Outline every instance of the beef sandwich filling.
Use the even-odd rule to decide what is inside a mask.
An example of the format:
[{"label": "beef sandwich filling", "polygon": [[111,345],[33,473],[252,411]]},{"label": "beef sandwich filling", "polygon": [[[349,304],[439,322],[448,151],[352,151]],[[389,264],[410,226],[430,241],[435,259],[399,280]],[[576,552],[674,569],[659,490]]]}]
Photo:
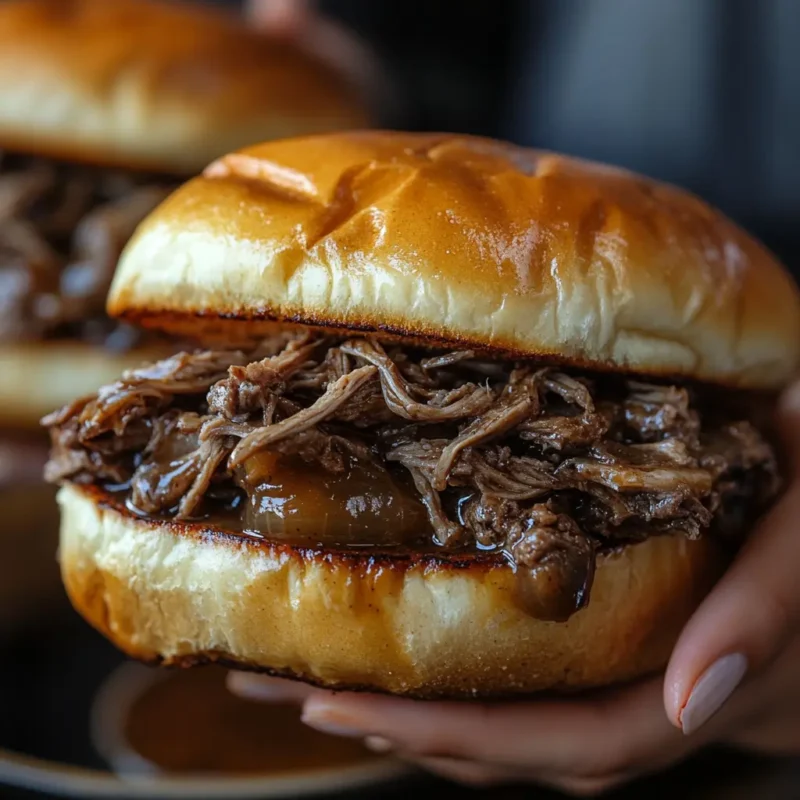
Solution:
[{"label": "beef sandwich filling", "polygon": [[135,172],[78,165],[0,152],[0,342],[67,337],[123,349],[133,344],[137,332],[110,320],[104,313],[105,301],[119,255],[138,224],[174,187],[162,177]]},{"label": "beef sandwich filling", "polygon": [[774,451],[749,417],[733,410],[732,392],[681,386],[494,359],[470,350],[442,352],[379,343],[371,337],[333,338],[306,332],[250,352],[183,353],[124,375],[118,382],[45,418],[53,443],[47,479],[95,484],[117,494],[134,514],[161,519],[206,520],[208,526],[302,545],[459,552],[495,551],[504,555],[522,577],[520,595],[528,611],[543,619],[564,620],[588,602],[598,553],[656,535],[739,537],[779,489]]}]

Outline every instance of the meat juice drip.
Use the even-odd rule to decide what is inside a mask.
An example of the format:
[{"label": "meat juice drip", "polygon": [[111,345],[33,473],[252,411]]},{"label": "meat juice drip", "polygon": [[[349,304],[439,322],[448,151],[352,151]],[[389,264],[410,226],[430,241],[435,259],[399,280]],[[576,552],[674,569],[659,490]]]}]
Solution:
[{"label": "meat juice drip", "polygon": [[[514,574],[513,597],[515,604],[528,615],[541,621],[564,622],[588,603],[594,577],[595,553],[593,549],[567,548],[563,539],[555,539],[547,528],[537,529],[531,520],[524,530],[508,531],[510,539],[503,545],[483,545],[476,541],[477,549],[484,553],[501,554]],[[467,491],[450,504],[453,515],[462,526],[466,525],[466,506],[475,499],[475,494]],[[536,564],[521,562],[514,551],[521,538],[534,551]]]},{"label": "meat juice drip", "polygon": [[343,473],[334,474],[294,457],[262,452],[248,460],[239,481],[247,486],[248,498],[244,507],[243,529],[270,537],[295,543],[358,547],[395,547],[430,539],[430,525],[425,508],[402,478],[376,465],[353,461]]},{"label": "meat juice drip", "polygon": [[567,561],[552,563],[546,563],[535,567],[515,566],[514,598],[516,603],[529,615],[538,620],[554,622],[565,622],[574,614],[585,606],[588,600],[594,575],[594,561],[584,567],[571,564]]}]

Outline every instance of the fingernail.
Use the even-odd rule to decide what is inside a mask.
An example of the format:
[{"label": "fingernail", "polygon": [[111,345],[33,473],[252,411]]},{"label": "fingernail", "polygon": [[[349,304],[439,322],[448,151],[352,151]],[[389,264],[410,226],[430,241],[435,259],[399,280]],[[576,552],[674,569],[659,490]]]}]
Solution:
[{"label": "fingernail", "polygon": [[335,736],[351,738],[365,738],[366,733],[358,723],[346,714],[323,706],[308,706],[304,708],[301,718],[302,722],[320,732]]},{"label": "fingernail", "polygon": [[800,410],[800,381],[795,381],[784,393],[782,397],[782,407],[787,410],[791,410],[795,411]]},{"label": "fingernail", "polygon": [[748,665],[746,657],[740,653],[734,653],[721,658],[703,673],[694,686],[680,714],[680,722],[683,733],[688,735],[694,732],[704,724],[721,708],[737,687],[747,672]]},{"label": "fingernail", "polygon": [[238,672],[230,672],[227,677],[227,688],[233,693],[246,699],[262,702],[284,703],[289,702],[299,702],[304,699],[311,690],[309,686],[284,680]]},{"label": "fingernail", "polygon": [[368,736],[364,741],[364,745],[370,750],[377,753],[386,753],[395,749],[394,745],[389,740],[379,736]]}]

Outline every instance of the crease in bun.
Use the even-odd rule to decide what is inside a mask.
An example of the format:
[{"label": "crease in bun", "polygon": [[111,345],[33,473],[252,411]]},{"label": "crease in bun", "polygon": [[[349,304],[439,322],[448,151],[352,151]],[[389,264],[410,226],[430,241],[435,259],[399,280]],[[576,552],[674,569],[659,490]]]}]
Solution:
[{"label": "crease in bun", "polygon": [[165,0],[8,0],[0,4],[0,147],[75,161],[177,173],[195,173],[214,157],[253,141],[364,125],[367,121],[363,98],[332,71],[287,42],[264,37],[234,17],[201,5]]},{"label": "crease in bun", "polygon": [[687,192],[614,168],[474,137],[384,132],[351,132],[269,142],[226,156],[174,193],[145,221],[123,255],[109,298],[109,313],[147,326],[180,333],[257,336],[276,321],[397,334],[437,344],[478,347],[587,367],[696,379],[744,388],[775,389],[795,375],[800,355],[800,294],[781,264],[761,245],[718,212]]},{"label": "crease in bun", "polygon": [[60,560],[63,579],[72,603],[85,618],[127,654],[146,661],[185,666],[210,660],[298,679],[329,688],[366,689],[424,698],[517,695],[546,689],[573,690],[627,681],[662,668],[682,627],[725,563],[708,536],[693,542],[680,535],[656,537],[600,556],[590,604],[565,623],[544,622],[525,613],[515,602],[513,570],[493,556],[398,556],[316,550],[217,532],[199,523],[150,521],[136,517],[99,488],[67,484],[58,491],[61,510]]}]

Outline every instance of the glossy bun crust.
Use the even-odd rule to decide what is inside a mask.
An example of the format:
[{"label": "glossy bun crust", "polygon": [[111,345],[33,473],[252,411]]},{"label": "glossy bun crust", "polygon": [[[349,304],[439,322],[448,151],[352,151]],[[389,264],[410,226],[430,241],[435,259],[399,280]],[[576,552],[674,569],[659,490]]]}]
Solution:
[{"label": "glossy bun crust", "polygon": [[321,686],[388,692],[426,698],[521,694],[547,689],[568,690],[605,685],[638,677],[663,667],[680,629],[725,563],[708,539],[690,542],[680,536],[655,537],[600,558],[590,604],[564,624],[539,621],[523,613],[514,601],[512,568],[494,557],[371,557],[362,553],[321,552],[209,531],[198,524],[146,521],[135,517],[99,489],[66,485],[58,495],[62,513],[60,555],[63,579],[73,605],[93,625],[126,653],[141,660],[186,666],[210,660],[307,681]]},{"label": "glossy bun crust", "polygon": [[287,44],[266,38],[246,28],[243,22],[202,6],[164,0],[7,0],[0,4],[0,147],[95,163],[193,174],[218,155],[254,141],[363,125],[366,121],[360,100],[328,69]]},{"label": "glossy bun crust", "polygon": [[142,225],[123,256],[109,299],[110,313],[152,326],[195,333],[227,327],[229,334],[257,333],[265,320],[275,319],[362,330],[382,330],[428,340],[493,348],[592,367],[692,377],[728,384],[767,389],[783,384],[796,370],[800,348],[800,299],[791,278],[761,245],[704,203],[683,191],[616,169],[482,139],[458,136],[363,132],[304,138],[257,145],[221,159],[166,200]]}]

